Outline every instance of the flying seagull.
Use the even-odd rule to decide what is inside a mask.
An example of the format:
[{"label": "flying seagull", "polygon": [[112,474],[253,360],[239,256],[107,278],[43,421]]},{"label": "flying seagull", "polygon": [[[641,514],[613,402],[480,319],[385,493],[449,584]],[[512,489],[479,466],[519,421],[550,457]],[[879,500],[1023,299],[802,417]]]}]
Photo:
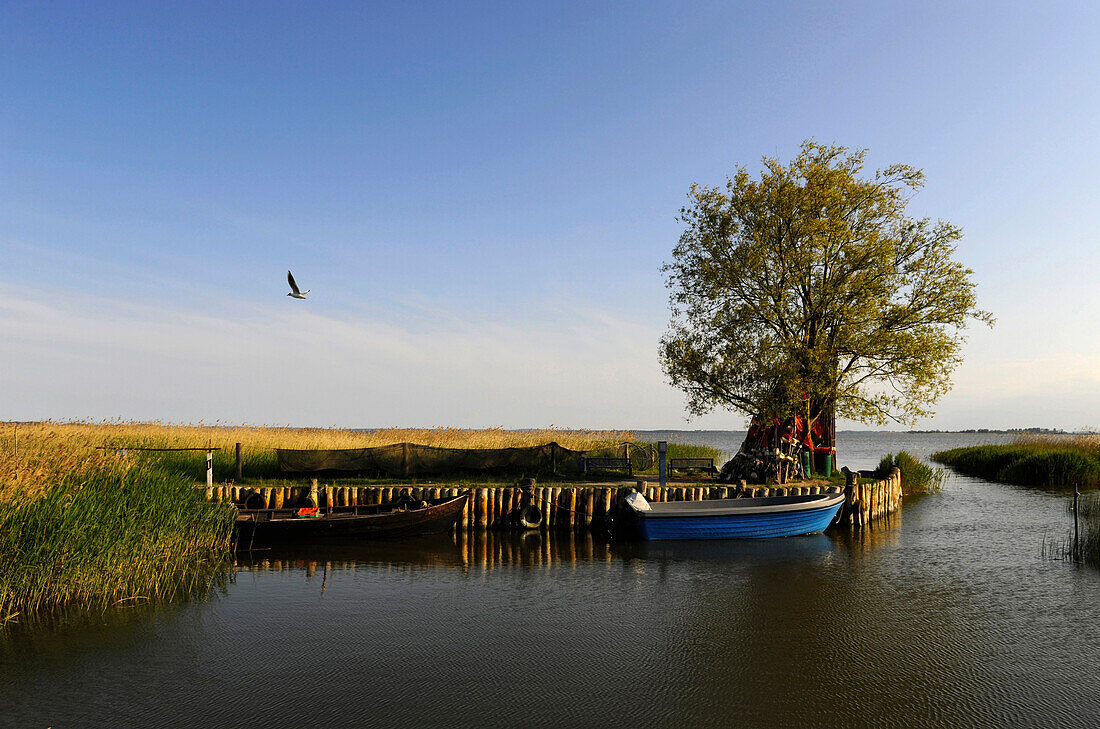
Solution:
[{"label": "flying seagull", "polygon": [[306,290],[305,292],[301,292],[290,271],[288,270],[287,276],[292,292],[286,295],[297,299],[306,299],[310,290]]}]

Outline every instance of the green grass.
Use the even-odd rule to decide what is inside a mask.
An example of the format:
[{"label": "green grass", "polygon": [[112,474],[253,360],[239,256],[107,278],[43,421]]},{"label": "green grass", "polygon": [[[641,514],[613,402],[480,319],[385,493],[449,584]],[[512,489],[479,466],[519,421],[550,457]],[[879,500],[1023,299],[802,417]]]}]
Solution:
[{"label": "green grass", "polygon": [[903,496],[908,496],[938,492],[942,487],[947,474],[941,469],[925,464],[906,452],[902,451],[895,455],[890,453],[882,458],[876,472],[876,477],[881,478],[888,476],[893,467],[901,469],[901,483]]},{"label": "green grass", "polygon": [[1077,484],[1082,488],[1100,488],[1100,449],[1075,447],[1071,444],[1058,444],[1054,442],[1032,443],[1025,442],[1006,445],[988,445],[954,449],[934,453],[932,459],[964,474],[1010,484],[1056,488],[1067,488]]},{"label": "green grass", "polygon": [[178,597],[206,588],[232,547],[233,514],[225,505],[209,503],[187,476],[166,471],[153,464],[122,457],[63,473],[31,498],[9,500],[0,511],[0,625],[21,615],[53,612],[63,608],[100,609],[113,605]]}]

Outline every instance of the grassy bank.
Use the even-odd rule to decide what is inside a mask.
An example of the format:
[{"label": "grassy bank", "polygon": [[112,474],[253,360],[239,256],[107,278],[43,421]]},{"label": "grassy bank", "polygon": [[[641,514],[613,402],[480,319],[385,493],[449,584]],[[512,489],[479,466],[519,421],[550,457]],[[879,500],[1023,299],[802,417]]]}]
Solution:
[{"label": "grassy bank", "polygon": [[1082,488],[1100,488],[1100,435],[1080,436],[1024,436],[1007,445],[987,445],[947,450],[933,454],[932,459],[967,475],[1018,485],[1064,488],[1077,484]]},{"label": "grassy bank", "polygon": [[231,547],[232,517],[226,506],[208,503],[189,478],[135,458],[94,450],[94,443],[78,437],[63,438],[46,430],[21,433],[18,452],[13,441],[4,442],[0,464],[0,624],[26,615],[75,606],[86,609],[173,597],[204,587]]},{"label": "grassy bank", "polygon": [[923,463],[905,451],[901,451],[897,454],[888,454],[882,458],[876,472],[876,477],[881,478],[887,477],[893,468],[897,466],[901,471],[901,484],[903,497],[936,492],[942,488],[946,475],[943,470]]}]

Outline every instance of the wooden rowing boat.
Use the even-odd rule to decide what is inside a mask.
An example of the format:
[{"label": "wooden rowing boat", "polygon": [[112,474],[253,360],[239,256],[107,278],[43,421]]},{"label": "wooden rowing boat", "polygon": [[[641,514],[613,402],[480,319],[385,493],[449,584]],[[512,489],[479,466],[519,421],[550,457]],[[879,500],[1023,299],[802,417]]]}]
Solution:
[{"label": "wooden rowing boat", "polygon": [[451,531],[467,503],[468,493],[454,498],[429,502],[414,502],[406,500],[384,504],[306,509],[240,509],[236,518],[237,540],[239,546],[246,547],[252,544],[282,542],[312,542],[332,540],[389,538]]},{"label": "wooden rowing boat", "polygon": [[711,500],[692,502],[648,502],[638,493],[627,496],[626,501],[641,537],[648,540],[764,538],[801,535],[824,531],[836,517],[845,499],[844,494],[831,494]]}]

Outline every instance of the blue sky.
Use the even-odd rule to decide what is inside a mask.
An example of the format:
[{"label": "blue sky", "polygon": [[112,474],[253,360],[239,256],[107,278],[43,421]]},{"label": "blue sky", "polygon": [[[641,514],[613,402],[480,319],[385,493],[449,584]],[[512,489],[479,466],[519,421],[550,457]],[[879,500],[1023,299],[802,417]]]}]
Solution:
[{"label": "blue sky", "polygon": [[[967,231],[958,256],[976,271],[980,303],[999,318],[994,330],[974,329],[953,391],[921,427],[1100,427],[1100,344],[1096,343],[1100,151],[1095,141],[1100,75],[1100,8],[1084,4],[929,3],[621,4],[356,4],[268,3],[0,3],[0,335],[0,419],[114,418],[365,426],[408,425],[623,427],[740,427],[742,417],[721,413],[685,422],[682,396],[663,382],[656,344],[668,321],[667,296],[659,269],[679,236],[676,214],[691,183],[720,184],[738,163],[755,168],[761,155],[793,156],[804,138],[868,148],[871,167],[904,161],[925,169],[928,186],[911,202],[912,213],[949,219]],[[314,291],[307,303],[285,298],[285,269]]]}]

